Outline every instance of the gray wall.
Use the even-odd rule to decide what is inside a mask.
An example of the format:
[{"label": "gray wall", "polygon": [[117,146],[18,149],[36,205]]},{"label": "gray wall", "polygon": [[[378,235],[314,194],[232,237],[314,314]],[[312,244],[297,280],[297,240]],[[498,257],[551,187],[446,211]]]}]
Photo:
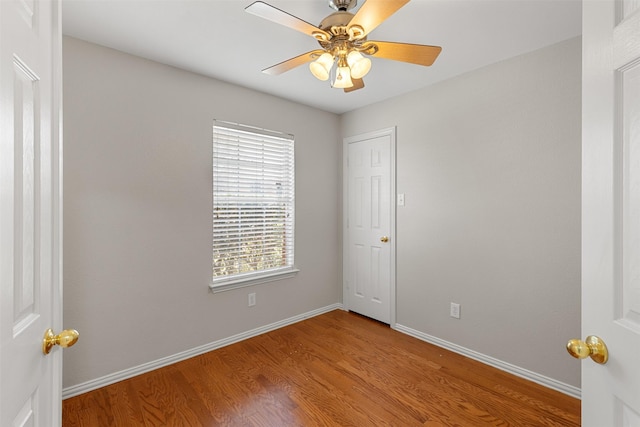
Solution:
[{"label": "gray wall", "polygon": [[[341,301],[341,138],[397,125],[397,190],[406,194],[406,206],[398,208],[397,323],[572,385],[579,386],[580,366],[563,350],[567,338],[580,336],[580,41],[576,39],[475,71],[404,96],[338,116],[70,38],[64,40],[65,211],[64,224],[65,326],[80,329],[81,342],[65,353],[64,387],[69,387]],[[214,117],[292,133],[296,136],[297,198],[296,264],[302,269],[296,278],[218,294],[208,293],[211,265],[211,127]],[[462,303],[462,320],[448,317],[449,301]],[[247,292],[257,291],[257,307],[247,308]]]},{"label": "gray wall", "polygon": [[[339,248],[339,117],[335,115],[70,38],[64,38],[64,325],[78,329],[82,335],[78,345],[64,353],[64,387],[75,385],[342,301]],[[214,117],[294,134],[296,138],[296,234],[296,263],[301,271],[295,278],[217,294],[207,291],[211,276],[212,202],[212,126]],[[257,292],[257,306],[247,308],[247,293]]]},{"label": "gray wall", "polygon": [[[498,63],[416,92],[342,115],[342,136],[346,137],[397,125],[397,191],[406,195],[406,207],[397,207],[397,320],[399,324],[574,386],[580,385],[580,364],[568,356],[564,347],[568,338],[580,336],[581,70],[580,39],[573,39],[538,51]],[[461,320],[449,318],[449,302],[461,303]]]}]

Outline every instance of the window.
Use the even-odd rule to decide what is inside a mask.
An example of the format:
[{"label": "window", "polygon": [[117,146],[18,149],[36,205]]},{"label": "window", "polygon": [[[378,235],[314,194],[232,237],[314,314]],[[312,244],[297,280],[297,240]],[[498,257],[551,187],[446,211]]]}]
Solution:
[{"label": "window", "polygon": [[279,278],[283,275],[295,274],[294,265],[294,141],[293,136],[237,124],[215,121],[213,129],[213,279],[211,287],[215,289],[231,288]]}]

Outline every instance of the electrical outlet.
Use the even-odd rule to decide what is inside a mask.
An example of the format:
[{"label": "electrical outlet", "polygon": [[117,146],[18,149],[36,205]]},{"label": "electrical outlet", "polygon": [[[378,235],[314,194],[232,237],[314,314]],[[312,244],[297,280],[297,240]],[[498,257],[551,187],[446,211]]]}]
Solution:
[{"label": "electrical outlet", "polygon": [[450,316],[453,318],[460,319],[460,304],[451,302],[450,309]]},{"label": "electrical outlet", "polygon": [[251,307],[256,305],[256,293],[249,293],[248,296],[248,306]]},{"label": "electrical outlet", "polygon": [[399,193],[397,196],[397,205],[400,206],[405,206],[405,194],[403,193]]}]

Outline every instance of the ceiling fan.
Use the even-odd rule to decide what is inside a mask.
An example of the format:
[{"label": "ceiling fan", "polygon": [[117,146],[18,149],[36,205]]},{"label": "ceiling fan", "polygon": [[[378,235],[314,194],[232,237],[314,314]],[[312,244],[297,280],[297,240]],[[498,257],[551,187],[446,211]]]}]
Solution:
[{"label": "ceiling fan", "polygon": [[441,51],[442,47],[415,44],[368,40],[367,35],[385,20],[406,4],[410,0],[366,0],[355,14],[348,12],[357,5],[357,0],[328,0],[330,7],[337,11],[324,18],[319,26],[315,26],[271,5],[261,1],[255,1],[244,10],[255,15],[288,27],[313,37],[319,42],[321,49],[316,49],[262,70],[266,74],[278,75],[308,62],[312,74],[317,78],[324,81],[329,80],[333,88],[341,88],[347,93],[364,87],[363,77],[368,73],[371,67],[371,60],[366,56],[370,56],[428,66],[432,65]]}]

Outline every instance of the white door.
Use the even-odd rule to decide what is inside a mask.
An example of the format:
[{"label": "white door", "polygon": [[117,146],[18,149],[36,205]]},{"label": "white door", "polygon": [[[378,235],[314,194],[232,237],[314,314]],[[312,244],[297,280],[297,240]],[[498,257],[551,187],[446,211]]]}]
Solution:
[{"label": "white door", "polygon": [[61,409],[61,358],[58,349],[45,357],[41,348],[45,329],[61,327],[60,262],[60,225],[61,221],[59,144],[61,87],[61,43],[59,2],[39,0],[0,0],[0,287],[0,426],[59,426]]},{"label": "white door", "polygon": [[394,206],[395,182],[395,128],[345,139],[346,178],[345,199],[346,213],[345,230],[345,304],[348,309],[388,324],[395,320],[392,311],[395,305],[395,226],[395,210]]},{"label": "white door", "polygon": [[582,425],[586,427],[621,426],[640,426],[640,1],[586,0],[583,4],[583,185],[582,334],[599,336],[608,345],[609,359],[606,364],[597,364],[588,359],[582,362]]}]

